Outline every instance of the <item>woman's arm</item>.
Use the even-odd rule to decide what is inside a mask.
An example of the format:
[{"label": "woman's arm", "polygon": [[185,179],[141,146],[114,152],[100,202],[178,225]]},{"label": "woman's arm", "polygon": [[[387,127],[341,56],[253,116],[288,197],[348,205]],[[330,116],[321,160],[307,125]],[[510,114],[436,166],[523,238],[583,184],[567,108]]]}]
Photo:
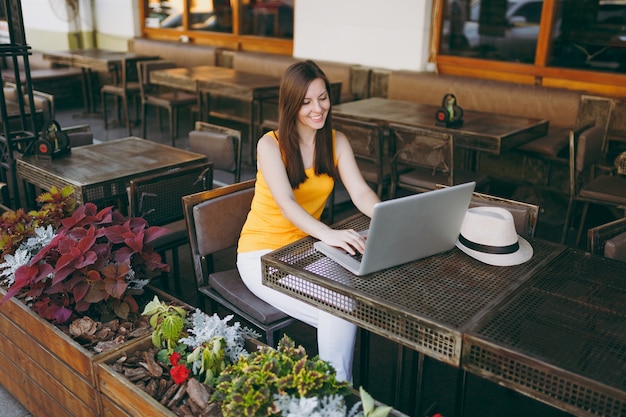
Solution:
[{"label": "woman's arm", "polygon": [[336,149],[338,161],[338,167],[341,179],[353,202],[359,211],[371,218],[373,214],[374,205],[380,201],[377,195],[365,181],[357,164],[350,144],[344,133],[336,131]]},{"label": "woman's arm", "polygon": [[365,246],[364,240],[355,230],[335,230],[313,217],[297,203],[287,175],[278,144],[271,136],[265,135],[259,141],[257,147],[257,162],[272,195],[284,217],[305,233],[323,241],[331,245],[341,247],[353,255],[355,249],[362,253]]}]

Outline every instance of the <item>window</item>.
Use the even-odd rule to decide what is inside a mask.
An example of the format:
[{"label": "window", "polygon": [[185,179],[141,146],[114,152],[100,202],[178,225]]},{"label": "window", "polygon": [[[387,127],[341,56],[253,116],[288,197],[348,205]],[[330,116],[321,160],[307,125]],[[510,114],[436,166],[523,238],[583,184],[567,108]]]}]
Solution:
[{"label": "window", "polygon": [[466,56],[507,61],[529,63],[534,62],[541,15],[542,1],[538,0],[515,0],[477,1],[468,6],[465,0],[451,0],[449,4],[449,21],[450,33],[444,33],[444,37],[448,38],[448,46],[442,50],[452,55]]},{"label": "window", "polygon": [[245,49],[271,50],[279,53],[281,48],[291,55],[293,36],[293,0],[174,0],[170,1],[158,0],[144,0],[144,32],[149,37],[175,37],[179,39],[184,36],[195,42],[229,47],[246,44]]},{"label": "window", "polygon": [[588,2],[582,3],[578,1],[566,0],[560,9],[552,33],[553,44],[549,64],[559,67],[626,73],[626,1],[610,1]]},{"label": "window", "polygon": [[[548,12],[553,21],[545,27],[546,34],[540,33],[542,13],[546,13],[543,0],[444,0],[443,22],[439,48],[440,54],[463,57],[573,69],[626,73],[626,0],[546,0]],[[539,43],[542,38],[546,39],[544,49]]]}]

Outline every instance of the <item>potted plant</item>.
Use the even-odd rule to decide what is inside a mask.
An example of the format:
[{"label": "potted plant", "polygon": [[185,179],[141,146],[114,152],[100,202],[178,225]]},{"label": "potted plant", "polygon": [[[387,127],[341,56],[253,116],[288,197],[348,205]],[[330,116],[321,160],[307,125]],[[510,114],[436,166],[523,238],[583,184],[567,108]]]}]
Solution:
[{"label": "potted plant", "polygon": [[[149,227],[143,219],[126,218],[110,207],[100,210],[91,202],[77,207],[70,188],[58,189],[53,187],[49,193],[42,194],[37,200],[42,204],[39,210],[27,212],[21,209],[3,213],[0,226],[0,243],[2,251],[0,259],[0,293],[3,297],[0,306],[0,350],[3,357],[0,366],[0,381],[36,416],[42,409],[53,415],[97,416],[101,414],[94,373],[94,362],[104,351],[122,347],[132,337],[149,334],[147,322],[142,331],[131,320],[134,311],[139,318],[137,298],[151,271],[159,271],[167,268],[149,246],[150,241],[160,235],[161,228]],[[10,375],[23,375],[22,381],[15,381]]]}]

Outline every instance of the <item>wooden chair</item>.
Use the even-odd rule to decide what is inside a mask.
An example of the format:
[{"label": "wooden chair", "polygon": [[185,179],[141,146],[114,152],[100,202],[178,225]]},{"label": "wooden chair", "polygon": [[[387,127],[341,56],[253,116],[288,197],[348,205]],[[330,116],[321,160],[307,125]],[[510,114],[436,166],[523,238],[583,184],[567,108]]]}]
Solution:
[{"label": "wooden chair", "polygon": [[[55,118],[55,104],[54,95],[36,90],[32,90],[33,98],[36,110],[42,110],[43,121],[52,120]],[[19,102],[16,83],[5,81],[3,84],[3,89],[5,100]],[[27,94],[23,94],[23,100],[26,107],[29,103],[29,99]]]},{"label": "wooden chair", "polygon": [[363,176],[367,182],[374,185],[377,195],[382,199],[384,190],[391,183],[391,169],[388,155],[389,153],[385,148],[385,133],[383,127],[375,123],[368,122],[355,119],[333,116],[332,122],[333,128],[344,133],[350,142],[358,165]]},{"label": "wooden chair", "polygon": [[583,202],[583,208],[576,240],[576,247],[580,244],[582,234],[589,205],[594,203],[624,210],[626,216],[626,177],[609,174],[596,175],[597,164],[601,164],[605,161],[604,146],[604,138],[605,128],[601,126],[596,126],[591,129],[587,126],[583,126],[570,132],[569,143],[569,201],[561,239],[561,244],[566,242],[576,203]]},{"label": "wooden chair", "polygon": [[[155,250],[166,260],[166,252],[171,251],[174,283],[177,294],[181,294],[178,248],[188,243],[188,235],[184,215],[182,201],[183,196],[197,193],[211,188],[213,171],[211,162],[170,170],[157,174],[134,179],[130,181],[129,198],[130,202],[129,211],[132,216],[142,217],[151,225],[161,226],[169,229],[167,234],[151,243]],[[169,281],[166,273],[162,277],[164,288],[169,289]]]},{"label": "wooden chair", "polygon": [[200,121],[195,122],[195,129],[189,133],[189,150],[198,153],[206,155],[208,160],[213,163],[214,173],[214,186],[225,186],[227,182],[215,179],[217,171],[229,173],[234,177],[232,183],[236,183],[240,181],[241,156],[242,151],[241,146],[241,131],[224,127]]},{"label": "wooden chair", "polygon": [[126,124],[129,136],[132,136],[132,123],[129,110],[129,100],[133,100],[135,104],[135,109],[137,114],[137,106],[135,101],[138,97],[140,92],[140,87],[137,69],[137,63],[143,61],[156,59],[153,57],[136,57],[134,58],[126,58],[122,60],[121,73],[121,79],[119,83],[111,84],[106,84],[101,87],[101,99],[104,121],[104,128],[108,129],[107,103],[106,99],[109,94],[115,97],[117,103],[121,98],[122,104],[122,109]]},{"label": "wooden chair", "polygon": [[601,225],[590,229],[589,228],[588,233],[587,249],[591,254],[601,256],[626,262],[626,217]]},{"label": "wooden chair", "polygon": [[216,270],[213,255],[218,252],[224,254],[236,247],[241,230],[249,212],[254,190],[255,180],[249,180],[208,191],[183,197],[183,203],[198,292],[198,305],[205,305],[206,300],[210,302],[211,311],[216,312],[219,305],[244,319],[264,332],[267,344],[274,347],[277,339],[277,332],[296,320],[255,296],[244,284],[236,268]]},{"label": "wooden chair", "polygon": [[488,179],[478,173],[456,169],[454,157],[454,142],[451,134],[398,124],[390,124],[390,134],[393,139],[392,147],[395,151],[391,161],[391,182],[390,197],[395,198],[398,188],[415,192],[423,192],[435,189],[437,184],[452,185],[473,181],[477,181],[476,188],[480,189],[488,183]]},{"label": "wooden chair", "polygon": [[[137,63],[137,71],[139,75],[140,96],[141,102],[142,137],[146,138],[147,134],[147,115],[149,106],[155,107],[157,111],[157,115],[160,115],[160,109],[165,109],[168,113],[169,130],[172,146],[175,146],[175,141],[178,135],[178,129],[179,113],[182,108],[187,108],[191,109],[198,104],[198,99],[197,95],[182,90],[170,89],[150,83],[149,78],[150,71],[177,67],[174,63],[169,61],[160,60],[156,61],[145,61]],[[158,117],[160,130],[162,127],[160,117]]]},{"label": "wooden chair", "polygon": [[517,233],[524,237],[532,237],[535,235],[540,208],[538,205],[504,198],[476,192],[474,192],[470,202],[469,207],[492,206],[504,208],[511,212],[513,217]]}]

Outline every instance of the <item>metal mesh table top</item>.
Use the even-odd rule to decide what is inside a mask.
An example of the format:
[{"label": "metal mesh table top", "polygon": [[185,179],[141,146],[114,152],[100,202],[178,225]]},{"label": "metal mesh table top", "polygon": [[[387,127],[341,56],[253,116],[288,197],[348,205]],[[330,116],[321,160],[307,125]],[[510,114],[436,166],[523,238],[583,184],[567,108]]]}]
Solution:
[{"label": "metal mesh table top", "polygon": [[[626,401],[626,265],[620,262],[594,256],[570,248],[535,276],[495,313],[490,315],[468,332],[468,340],[486,341],[493,350],[503,349],[523,355],[528,362],[564,370],[622,391],[622,398]],[[478,366],[485,356],[471,355],[468,360]]]},{"label": "metal mesh table top", "polygon": [[[412,325],[429,327],[428,332],[440,332],[442,336],[460,339],[461,332],[488,310],[488,307],[519,286],[537,270],[563,250],[562,246],[549,242],[531,240],[535,254],[529,262],[513,267],[497,267],[484,264],[468,256],[456,248],[446,252],[406,264],[361,277],[353,275],[314,249],[314,238],[306,238],[266,255],[263,259],[265,265],[264,280],[265,284],[312,303],[383,335],[399,341],[413,348],[423,349],[425,331],[421,330],[413,334],[406,328]],[[356,216],[336,226],[342,228],[353,228],[361,231],[369,226],[369,219],[364,216]],[[449,352],[451,363],[459,365],[455,355],[461,351],[458,345],[450,349],[459,351]]]}]

